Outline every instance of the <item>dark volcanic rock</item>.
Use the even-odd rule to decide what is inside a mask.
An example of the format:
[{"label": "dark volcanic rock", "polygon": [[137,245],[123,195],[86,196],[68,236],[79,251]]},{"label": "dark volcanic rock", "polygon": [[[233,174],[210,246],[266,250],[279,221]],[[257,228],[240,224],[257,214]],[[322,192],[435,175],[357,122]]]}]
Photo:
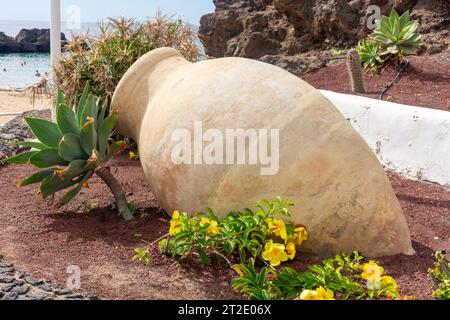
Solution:
[{"label": "dark volcanic rock", "polygon": [[[22,29],[19,33],[15,38],[10,37],[1,32],[0,33],[0,53],[43,53],[50,52],[50,29]],[[66,41],[66,37],[62,32],[61,36],[63,45]]]},{"label": "dark volcanic rock", "polygon": [[321,64],[310,56],[311,51],[318,57],[330,49],[354,46],[359,40],[366,37],[370,32],[366,25],[369,14],[367,10],[370,5],[379,5],[382,15],[388,15],[393,6],[401,13],[407,10],[411,10],[413,18],[419,20],[423,37],[422,52],[435,53],[448,49],[450,44],[450,2],[441,0],[300,0],[214,0],[216,11],[202,17],[199,36],[204,44],[207,55],[215,57],[234,56],[252,58],[275,64],[297,74],[315,69]]},{"label": "dark volcanic rock", "polygon": [[11,53],[20,52],[21,48],[21,46],[16,42],[14,38],[8,36],[2,32],[0,32],[0,53]]},{"label": "dark volcanic rock", "polygon": [[[95,295],[90,293],[82,294],[59,286],[54,283],[34,278],[22,271],[16,269],[13,265],[3,262],[3,258],[0,254],[0,300],[99,300]],[[24,281],[20,279],[25,274]]]}]

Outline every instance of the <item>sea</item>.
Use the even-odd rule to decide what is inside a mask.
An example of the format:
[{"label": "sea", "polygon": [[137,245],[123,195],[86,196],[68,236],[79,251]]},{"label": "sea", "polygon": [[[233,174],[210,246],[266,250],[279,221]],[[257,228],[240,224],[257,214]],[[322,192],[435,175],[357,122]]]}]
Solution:
[{"label": "sea", "polygon": [[[38,82],[46,74],[51,75],[50,58],[50,54],[46,53],[28,53],[24,54],[0,54],[0,90],[22,89]],[[11,21],[0,20],[0,32],[4,32],[6,35],[14,37],[18,34],[20,30],[24,28],[29,29],[36,28],[43,29],[51,27],[49,22],[41,21]],[[74,30],[69,28],[68,23],[62,22],[61,31],[70,39],[73,34],[83,34],[88,32],[96,36],[99,32],[98,23],[82,23],[81,28]],[[201,54],[204,54],[204,48],[200,41],[197,41]],[[199,27],[191,25],[196,32]],[[41,77],[35,75],[40,73]]]},{"label": "sea", "polygon": [[[50,58],[50,54],[46,53],[23,53],[21,54],[0,54],[0,90],[21,89],[25,88],[39,81],[46,73],[51,75]],[[41,21],[19,21],[9,20],[11,21],[0,20],[0,32],[4,32],[7,36],[15,37],[21,29],[30,29],[34,28],[45,29],[50,27],[49,22]],[[92,34],[98,34],[98,23],[82,23],[80,29],[74,30],[68,28],[67,24],[63,22],[60,30],[70,39],[72,34],[82,34],[88,32]],[[41,77],[36,76],[37,72]]]}]

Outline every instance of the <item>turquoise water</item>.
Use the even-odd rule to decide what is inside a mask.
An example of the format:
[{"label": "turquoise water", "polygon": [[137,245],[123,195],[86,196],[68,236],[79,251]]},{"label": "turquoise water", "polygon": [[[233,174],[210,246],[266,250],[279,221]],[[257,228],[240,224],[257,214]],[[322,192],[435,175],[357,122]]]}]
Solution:
[{"label": "turquoise water", "polygon": [[40,70],[39,71],[43,77],[46,72],[50,74],[51,73],[50,62],[50,55],[47,53],[24,53],[22,54],[0,54],[0,89],[21,89],[33,84],[42,79],[35,76],[36,70]]}]

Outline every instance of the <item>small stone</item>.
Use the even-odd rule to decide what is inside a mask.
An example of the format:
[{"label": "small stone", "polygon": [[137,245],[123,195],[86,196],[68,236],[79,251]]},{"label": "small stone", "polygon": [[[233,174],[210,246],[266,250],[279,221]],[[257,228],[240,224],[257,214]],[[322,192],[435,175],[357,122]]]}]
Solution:
[{"label": "small stone", "polygon": [[0,285],[0,291],[4,292],[6,292],[4,293],[9,292],[15,287],[14,284],[8,284],[6,285]]},{"label": "small stone", "polygon": [[27,293],[25,297],[27,297],[33,300],[43,300],[48,297],[48,295],[43,293],[34,293],[28,292],[30,293]]},{"label": "small stone", "polygon": [[11,292],[15,292],[16,293],[19,295],[24,295],[28,293],[30,289],[28,286],[24,286],[18,287],[17,286],[15,287],[11,290]]},{"label": "small stone", "polygon": [[15,279],[14,282],[15,285],[17,286],[21,286],[25,284],[25,283],[24,281],[19,279]]},{"label": "small stone", "polygon": [[4,295],[1,299],[2,300],[16,300],[18,298],[18,294],[16,293],[11,293],[13,292],[9,293],[8,293]]},{"label": "small stone", "polygon": [[13,267],[13,264],[1,263],[0,264],[0,268],[9,268]]},{"label": "small stone", "polygon": [[15,273],[15,269],[12,267],[6,267],[8,268],[4,268],[0,269],[0,274],[13,274]]},{"label": "small stone", "polygon": [[0,283],[13,283],[15,278],[10,276],[0,274]]},{"label": "small stone", "polygon": [[18,273],[18,277],[19,279],[23,279],[23,278],[31,276],[26,272],[20,271]]},{"label": "small stone", "polygon": [[38,280],[28,276],[24,278],[24,281],[34,286],[37,286],[43,284],[43,281],[42,280]]},{"label": "small stone", "polygon": [[68,295],[65,297],[68,299],[81,299],[84,297],[80,294],[76,293]]},{"label": "small stone", "polygon": [[57,295],[67,295],[72,293],[73,292],[68,289],[54,289],[53,292]]},{"label": "small stone", "polygon": [[53,291],[51,287],[47,285],[43,284],[42,285],[38,285],[38,288],[47,292],[51,292]]}]

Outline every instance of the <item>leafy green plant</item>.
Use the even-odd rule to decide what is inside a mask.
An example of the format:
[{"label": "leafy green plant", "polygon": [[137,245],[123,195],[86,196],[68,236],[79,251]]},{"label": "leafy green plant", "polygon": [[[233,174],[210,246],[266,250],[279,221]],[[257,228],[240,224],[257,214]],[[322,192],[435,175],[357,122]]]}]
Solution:
[{"label": "leafy green plant", "polygon": [[206,265],[211,265],[211,257],[221,262],[225,261],[232,268],[233,261],[246,262],[251,258],[258,258],[271,267],[275,267],[286,261],[295,259],[296,250],[308,237],[305,227],[289,222],[287,223],[276,217],[290,218],[288,208],[294,205],[291,201],[284,201],[279,197],[275,201],[270,202],[263,200],[257,205],[255,210],[248,209],[230,212],[225,218],[221,219],[210,208],[191,217],[186,213],[174,212],[170,225],[169,233],[154,243],[145,242],[150,247],[158,242],[160,251],[173,257],[181,259],[196,255]]},{"label": "leafy green plant", "polygon": [[433,295],[436,298],[440,300],[450,300],[450,262],[446,261],[445,257],[445,253],[439,251],[435,253],[436,261],[433,268],[430,268],[428,271],[429,276],[433,283],[434,290]]},{"label": "leafy green plant", "polygon": [[[310,266],[306,272],[300,273],[290,268],[283,268],[279,270],[274,270],[264,266],[259,272],[256,271],[253,259],[247,264],[242,264],[234,268],[241,276],[232,280],[232,289],[240,292],[251,300],[280,300],[291,299],[314,300],[327,300],[334,299],[336,293],[340,299],[359,299],[378,299],[383,297],[394,298],[398,297],[398,290],[397,285],[391,277],[385,276],[382,268],[372,262],[361,264],[363,258],[357,251],[350,255],[339,255],[332,259],[328,259],[319,264]],[[368,265],[378,267],[379,273],[375,272],[371,277],[367,277],[364,270],[368,269]],[[379,278],[378,283],[374,286],[374,278]]]},{"label": "leafy green plant", "polygon": [[421,35],[417,31],[419,27],[418,22],[411,20],[409,11],[405,12],[401,17],[394,8],[392,10],[389,17],[382,17],[377,23],[377,27],[372,35],[373,41],[381,46],[382,49],[381,56],[391,55],[395,56],[399,61],[406,54],[415,54],[420,46]]},{"label": "leafy green plant", "polygon": [[106,24],[100,24],[100,33],[98,37],[88,34],[74,37],[65,47],[66,54],[54,67],[56,85],[60,88],[69,100],[78,98],[86,84],[90,82],[93,94],[108,102],[112,96],[119,81],[132,64],[143,55],[154,49],[162,47],[172,47],[178,49],[190,62],[199,59],[199,53],[196,43],[195,33],[190,27],[179,20],[175,20],[158,13],[156,17],[143,22],[124,18],[110,18]]},{"label": "leafy green plant", "polygon": [[377,27],[371,35],[366,39],[359,42],[357,48],[358,53],[363,64],[364,68],[376,71],[385,65],[389,62],[393,62],[398,65],[402,62],[405,55],[415,54],[420,46],[421,40],[421,36],[418,31],[419,23],[411,19],[409,11],[400,16],[394,8],[388,17],[383,17],[377,21]]},{"label": "leafy green plant", "polygon": [[232,258],[236,256],[243,262],[261,255],[262,260],[275,266],[283,262],[294,258],[297,246],[307,239],[306,229],[302,226],[276,219],[277,216],[288,218],[290,216],[288,208],[293,205],[290,201],[284,201],[279,197],[275,202],[262,201],[256,206],[256,210],[247,209],[242,212],[236,211],[230,213],[224,218],[220,220],[211,208],[190,218],[187,213],[174,212],[169,232],[170,245],[166,245],[171,256],[185,258],[194,253],[199,256],[203,263],[210,264],[211,255],[219,260],[225,260],[230,266]]},{"label": "leafy green plant", "polygon": [[357,50],[362,63],[364,68],[372,71],[376,71],[384,64],[385,60],[381,56],[381,49],[379,45],[370,42],[365,40],[358,42]]},{"label": "leafy green plant", "polygon": [[95,173],[107,184],[115,197],[120,214],[127,220],[132,219],[132,215],[129,211],[125,195],[120,185],[110,172],[107,166],[108,161],[127,146],[123,141],[114,142],[110,138],[118,118],[117,113],[113,110],[106,116],[106,107],[101,107],[87,85],[77,105],[77,111],[73,110],[61,91],[58,92],[56,104],[56,123],[44,119],[27,117],[25,120],[35,136],[37,140],[28,142],[20,142],[16,144],[33,149],[30,151],[20,154],[6,160],[10,164],[30,164],[42,170],[36,173],[19,183],[18,188],[34,184],[40,183],[40,193],[43,199],[54,196],[58,192],[71,188],[60,200],[58,206],[61,207],[67,204],[79,194],[84,187],[88,187],[88,181]]}]

